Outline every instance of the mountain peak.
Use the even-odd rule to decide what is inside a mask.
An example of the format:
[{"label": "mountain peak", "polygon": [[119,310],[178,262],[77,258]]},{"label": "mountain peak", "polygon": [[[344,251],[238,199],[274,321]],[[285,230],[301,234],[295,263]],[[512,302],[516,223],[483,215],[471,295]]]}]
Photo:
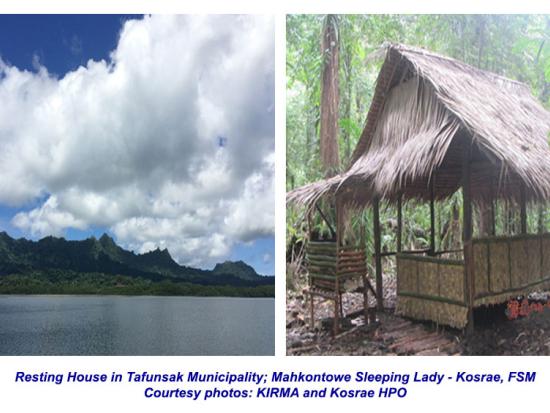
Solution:
[{"label": "mountain peak", "polygon": [[115,243],[113,239],[107,233],[103,233],[99,240],[102,244],[106,243],[113,244]]},{"label": "mountain peak", "polygon": [[167,248],[162,249],[158,247],[154,250],[149,251],[138,256],[145,260],[147,262],[152,265],[159,265],[159,264],[167,266],[174,268],[179,266],[173,259]]},{"label": "mountain peak", "polygon": [[158,247],[154,250],[149,252],[149,254],[152,254],[157,256],[166,257],[172,259],[171,255],[168,250],[167,248],[161,249],[161,248],[157,246]]},{"label": "mountain peak", "polygon": [[50,242],[59,241],[65,241],[65,239],[64,238],[56,237],[52,235],[47,235],[39,240],[38,242],[46,243]]},{"label": "mountain peak", "polygon": [[239,278],[245,279],[249,280],[257,278],[259,276],[254,269],[254,268],[244,262],[245,261],[240,260],[238,261],[224,261],[226,262],[216,264],[213,270],[213,274],[220,274],[233,275]]}]

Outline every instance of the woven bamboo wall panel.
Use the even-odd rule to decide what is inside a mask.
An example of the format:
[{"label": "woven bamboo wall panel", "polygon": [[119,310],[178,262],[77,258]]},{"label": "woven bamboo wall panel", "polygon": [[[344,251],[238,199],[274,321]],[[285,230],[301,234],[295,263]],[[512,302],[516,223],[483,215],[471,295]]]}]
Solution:
[{"label": "woven bamboo wall panel", "polygon": [[331,241],[311,241],[307,243],[307,248],[308,252],[315,253],[325,253],[335,255],[336,253],[336,243]]},{"label": "woven bamboo wall panel", "polygon": [[519,288],[527,284],[529,278],[527,274],[527,270],[529,266],[528,260],[529,260],[526,244],[524,240],[519,239],[510,241],[510,256],[511,270],[512,288]]},{"label": "woven bamboo wall panel", "polygon": [[397,256],[398,291],[397,312],[402,315],[421,320],[430,320],[438,323],[460,328],[466,324],[467,309],[463,303],[465,299],[464,286],[464,264],[460,261],[445,260],[432,257],[411,257]]},{"label": "woven bamboo wall panel", "polygon": [[329,289],[334,289],[336,276],[336,242],[308,242],[306,246],[306,260],[309,276],[310,285],[318,288]]},{"label": "woven bamboo wall panel", "polygon": [[397,257],[397,270],[398,278],[397,282],[398,288],[398,292],[418,292],[417,281],[417,265],[416,261],[404,259]]},{"label": "woven bamboo wall panel", "polygon": [[491,286],[491,292],[497,293],[511,288],[510,279],[510,272],[508,243],[505,241],[488,243],[490,256]]},{"label": "woven bamboo wall panel", "polygon": [[341,250],[338,252],[337,263],[337,274],[343,276],[348,276],[361,275],[366,274],[366,262],[364,250],[358,249],[353,250],[349,249],[347,250]]},{"label": "woven bamboo wall panel", "polygon": [[530,292],[540,290],[542,282],[546,282],[550,276],[550,234],[539,235],[526,234],[507,237],[500,236],[473,240],[474,249],[484,244],[488,247],[489,259],[489,264],[486,272],[484,263],[475,261],[487,261],[480,255],[474,254],[475,284],[477,288],[482,283],[479,279],[484,278],[489,280],[489,290],[485,292],[475,289],[475,305],[483,305],[501,303],[506,301],[511,297],[528,294]]},{"label": "woven bamboo wall panel", "polygon": [[461,262],[451,263],[445,260],[438,260],[437,258],[423,259],[420,257],[397,257],[397,264],[398,293],[412,293],[423,296],[439,299],[463,302],[465,297],[464,290],[464,266]]},{"label": "woven bamboo wall panel", "polygon": [[457,328],[464,328],[467,322],[467,308],[462,306],[441,302],[434,301],[412,297],[408,297],[400,296],[397,305],[396,314],[420,320],[429,320],[441,324]]},{"label": "woven bamboo wall panel", "polygon": [[524,241],[525,243],[528,257],[527,276],[526,284],[530,284],[541,280],[541,239],[531,238]]},{"label": "woven bamboo wall panel", "polygon": [[439,296],[438,266],[438,264],[430,262],[418,262],[418,292],[425,295],[435,296]]},{"label": "woven bamboo wall panel", "polygon": [[310,286],[323,290],[336,290],[336,280],[338,280],[338,291],[354,290],[362,285],[362,278],[367,272],[364,249],[358,248],[355,246],[342,246],[337,249],[335,242],[324,242],[314,241],[308,243],[306,247],[306,260],[309,277]]},{"label": "woven bamboo wall panel", "polygon": [[474,281],[474,290],[476,294],[486,294],[489,290],[489,280],[488,276],[489,272],[488,245],[485,243],[473,243],[473,252],[474,272],[475,276]]},{"label": "woven bamboo wall panel", "polygon": [[440,264],[440,275],[441,289],[440,296],[443,298],[464,302],[465,298],[464,287],[464,265],[448,265]]}]

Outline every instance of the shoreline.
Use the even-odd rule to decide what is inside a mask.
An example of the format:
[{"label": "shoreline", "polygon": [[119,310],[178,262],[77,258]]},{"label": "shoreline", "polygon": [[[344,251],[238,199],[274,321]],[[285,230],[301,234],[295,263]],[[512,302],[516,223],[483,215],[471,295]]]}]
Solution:
[{"label": "shoreline", "polygon": [[41,297],[45,296],[74,297],[95,297],[99,296],[120,297],[172,297],[201,298],[224,298],[247,299],[270,299],[274,300],[275,296],[239,296],[217,295],[173,295],[165,294],[167,295],[159,294],[120,294],[98,293],[48,293],[8,293],[0,292],[0,297]]}]

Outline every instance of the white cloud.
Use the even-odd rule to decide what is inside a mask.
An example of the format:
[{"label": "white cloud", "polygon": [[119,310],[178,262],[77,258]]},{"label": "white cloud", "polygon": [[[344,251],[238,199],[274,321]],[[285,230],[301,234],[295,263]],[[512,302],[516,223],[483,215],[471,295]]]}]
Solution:
[{"label": "white cloud", "polygon": [[[274,30],[272,19],[256,16],[147,16],[142,20],[126,21],[110,61],[92,61],[59,79],[52,77],[42,65],[33,73],[0,63],[0,203],[20,208],[45,197],[43,203],[30,211],[18,213],[12,220],[12,224],[33,236],[58,235],[68,228],[106,227],[111,229],[120,243],[141,252],[165,246],[181,263],[208,266],[227,256],[233,243],[273,234],[274,196],[273,183],[274,117],[273,110]],[[218,147],[218,136],[228,137],[225,147]]]},{"label": "white cloud", "polygon": [[242,195],[238,198],[227,202],[227,214],[224,219],[225,229],[226,233],[230,234],[243,241],[250,241],[260,236],[266,236],[271,233],[274,220],[273,198],[274,190],[274,156],[270,155],[264,162],[264,168],[250,175],[244,183],[244,187]]},{"label": "white cloud", "polygon": [[32,235],[42,235],[46,234],[53,235],[60,235],[63,228],[70,227],[80,229],[86,228],[86,224],[83,220],[76,218],[70,213],[63,211],[58,208],[58,203],[55,195],[50,197],[42,206],[27,213],[22,212],[15,215],[13,219],[13,224],[18,227],[28,229]]}]

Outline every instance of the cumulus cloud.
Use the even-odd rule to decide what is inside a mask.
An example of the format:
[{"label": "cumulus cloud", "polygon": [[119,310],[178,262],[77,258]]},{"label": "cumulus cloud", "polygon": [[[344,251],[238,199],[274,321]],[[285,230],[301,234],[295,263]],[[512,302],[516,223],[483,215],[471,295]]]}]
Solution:
[{"label": "cumulus cloud", "polygon": [[15,215],[12,221],[15,226],[29,230],[32,235],[41,235],[45,234],[54,235],[61,235],[63,228],[70,227],[80,229],[86,229],[86,223],[81,219],[76,218],[70,213],[59,209],[58,204],[57,197],[52,194],[42,206],[27,213],[21,212]]},{"label": "cumulus cloud", "polygon": [[[274,199],[273,178],[274,156],[274,32],[272,19],[256,16],[147,16],[142,19],[127,21],[122,28],[116,49],[111,52],[109,61],[88,61],[86,65],[57,79],[38,63],[36,72],[23,71],[0,60],[0,204],[21,208],[45,198],[36,208],[18,213],[12,220],[13,225],[34,236],[59,235],[69,228],[85,229],[92,227],[110,228],[119,243],[140,252],[166,247],[182,264],[208,266],[228,255],[233,244],[273,234]],[[227,137],[225,145],[219,146],[219,136]]]}]

